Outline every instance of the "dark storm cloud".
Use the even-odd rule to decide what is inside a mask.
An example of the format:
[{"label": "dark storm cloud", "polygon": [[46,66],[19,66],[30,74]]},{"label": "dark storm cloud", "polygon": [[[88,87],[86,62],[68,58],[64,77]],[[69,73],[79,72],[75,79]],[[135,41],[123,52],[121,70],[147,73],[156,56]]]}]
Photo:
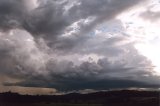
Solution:
[{"label": "dark storm cloud", "polygon": [[[65,26],[66,29],[72,25],[76,22],[77,22],[78,30],[71,34],[72,36],[68,38],[63,37],[59,37],[56,43],[56,44],[52,42],[52,48],[60,49],[65,49],[66,51],[67,47],[69,50],[78,44],[83,44],[84,41],[85,43],[88,38],[89,40],[89,37],[87,35],[91,30],[92,29],[104,21],[109,20],[113,18],[117,15],[119,14],[126,9],[127,9],[140,2],[139,0],[118,0],[120,1],[115,0],[107,1],[109,0],[104,0],[98,1],[94,0],[89,0],[81,1],[77,0],[77,3],[79,3],[79,5],[76,5],[70,8],[65,14],[68,14],[62,17],[65,17],[65,22],[61,21],[59,22],[67,23],[69,24]],[[91,21],[87,23],[85,23],[86,18],[87,19],[90,19]],[[52,36],[48,36],[49,38],[53,36],[52,34]],[[61,16],[60,14],[59,16]],[[64,33],[63,31],[62,33]],[[68,33],[70,33],[69,31]]]},{"label": "dark storm cloud", "polygon": [[[131,80],[127,79],[118,79],[114,78],[116,79],[111,78],[104,80],[103,79],[99,80],[89,80],[82,78],[74,78],[70,79],[66,79],[62,81],[58,81],[55,83],[53,83],[49,84],[43,81],[42,82],[38,80],[37,82],[32,81],[22,82],[13,84],[7,83],[3,84],[6,86],[15,86],[15,85],[26,87],[42,87],[55,88],[61,91],[69,91],[88,89],[105,90],[123,88],[135,88],[133,87],[139,88],[137,87],[142,88],[157,88],[160,86],[157,84],[150,84],[138,81]],[[39,83],[39,84],[37,83],[38,81]]]},{"label": "dark storm cloud", "polygon": [[55,5],[57,4],[52,3],[51,4],[47,4],[41,7],[39,7],[30,13],[30,14],[23,24],[23,27],[28,31],[34,35],[37,36],[41,36],[41,35],[45,38],[47,38],[47,36],[50,36],[51,39],[54,40],[54,36],[56,36],[61,33],[63,33],[60,31],[63,31],[65,27],[69,25],[65,16],[63,16],[63,7],[59,6]]},{"label": "dark storm cloud", "polygon": [[12,1],[14,0],[1,0],[0,3],[0,26],[1,30],[6,30],[11,29],[17,27],[18,27],[21,22],[22,15],[24,12],[22,8],[24,7],[22,3],[20,1],[16,0]]},{"label": "dark storm cloud", "polygon": [[[33,87],[42,87],[55,88],[61,91],[68,91],[84,89],[94,89],[101,90],[108,89],[127,88],[131,87],[150,88],[155,88],[159,87],[159,85],[155,83],[153,83],[153,79],[149,80],[151,81],[144,81],[148,78],[142,75],[150,74],[149,72],[145,72],[146,69],[141,69],[144,71],[140,71],[138,68],[132,67],[125,67],[125,64],[119,65],[119,62],[115,63],[117,62],[111,64],[107,59],[102,59],[98,61],[98,63],[92,62],[85,62],[83,63],[79,66],[73,66],[73,63],[69,62],[61,64],[62,69],[61,72],[54,72],[50,73],[47,78],[43,76],[32,76],[27,79],[24,81],[16,83],[4,83],[5,86],[14,86]],[[155,76],[150,75],[149,77],[153,77]],[[111,75],[113,74],[117,73],[116,74],[118,75]],[[53,66],[55,69],[56,71],[56,67]],[[63,64],[67,64],[66,66]],[[137,71],[139,72],[134,72]]]},{"label": "dark storm cloud", "polygon": [[[92,28],[104,21],[113,18],[120,13],[126,9],[140,2],[142,0],[110,0],[112,1],[104,0],[99,1],[93,0],[95,1],[87,0],[84,1],[76,0],[75,5],[68,9],[70,10],[65,10],[65,6],[66,4],[70,4],[74,1],[70,0],[66,1],[62,3],[57,2],[59,1],[49,0],[45,0],[45,2],[41,0],[39,2],[39,7],[36,8],[31,11],[26,11],[28,10],[24,3],[26,3],[22,0],[17,0],[13,1],[9,0],[1,0],[0,3],[0,8],[2,8],[0,12],[1,19],[0,26],[2,30],[7,30],[15,28],[21,28],[27,31],[32,34],[32,36],[36,37],[35,40],[38,44],[39,46],[39,41],[38,39],[42,37],[51,48],[56,51],[59,50],[64,53],[70,51],[73,47],[77,48],[76,45],[80,44],[80,45],[84,43],[87,39],[91,38],[87,36],[87,33],[91,31]],[[67,31],[66,31],[69,27],[75,23],[76,22],[78,22],[77,27],[78,25],[79,30],[70,35],[74,35],[70,37],[62,37],[61,35],[65,33],[71,33]],[[85,21],[86,19],[91,19],[90,18],[94,17],[92,21],[86,24]],[[84,21],[80,21],[83,19]],[[73,30],[72,28],[71,31]]]},{"label": "dark storm cloud", "polygon": [[[114,35],[110,38],[106,38],[101,36],[108,36],[103,33],[100,35],[90,34],[93,30],[97,30],[96,27],[106,21],[113,20],[119,14],[142,1],[143,0],[70,0],[61,1],[55,0],[39,0],[38,7],[34,8],[30,10],[23,0],[0,0],[0,29],[4,31],[0,35],[0,63],[1,73],[15,77],[21,77],[23,81],[15,83],[5,82],[4,86],[13,86],[38,87],[52,87],[61,90],[98,89],[120,88],[127,87],[149,87],[153,84],[146,84],[145,80],[148,79],[144,75],[151,75],[148,77],[153,77],[147,67],[152,68],[151,63],[145,57],[140,55],[134,47],[132,43],[125,43],[129,39],[120,32],[116,30],[110,31],[110,32],[118,34],[118,36]],[[98,57],[102,57],[94,61],[94,56],[82,61],[77,60],[82,58],[86,55],[90,55],[94,54]],[[116,20],[116,25],[123,29],[120,21]],[[15,32],[11,33],[8,31],[14,29]],[[109,26],[112,22],[106,25]],[[78,57],[74,56],[78,54]],[[141,81],[143,76],[143,81]]]},{"label": "dark storm cloud", "polygon": [[[40,0],[40,6],[37,8],[33,10],[28,13],[24,3],[23,0],[18,1],[18,0],[13,1],[9,0],[1,0],[0,3],[0,8],[2,8],[0,12],[1,18],[1,26],[0,24],[1,29],[10,29],[14,28],[19,27],[23,28],[34,35],[35,36],[40,36],[44,38],[45,39],[50,40],[52,40],[47,42],[53,42],[56,36],[63,34],[65,29],[69,26],[78,21],[81,19],[86,19],[90,17],[95,17],[95,20],[91,22],[87,25],[80,26],[80,31],[78,35],[82,36],[86,34],[92,28],[104,20],[107,20],[112,18],[123,11],[124,10],[136,4],[142,0],[110,0],[112,1],[104,0],[99,1],[93,0],[95,1],[88,0],[82,1],[76,0],[76,3],[79,3],[79,5],[72,6],[67,12],[64,8],[65,4],[65,3],[60,3],[53,0],[47,0],[46,3],[41,3],[42,1]],[[74,1],[70,0],[65,2],[70,3]]]},{"label": "dark storm cloud", "polygon": [[[99,59],[98,62],[83,62],[81,65],[77,66],[73,63],[69,61],[65,61],[58,63],[56,63],[52,61],[50,62],[50,66],[48,66],[50,73],[46,78],[42,75],[38,75],[32,76],[28,75],[24,81],[16,83],[4,83],[5,86],[13,86],[34,87],[44,87],[55,88],[62,91],[67,91],[83,89],[96,89],[101,90],[106,89],[110,89],[134,87],[148,87],[146,88],[155,87],[159,87],[157,83],[152,83],[155,79],[151,79],[154,77],[149,71],[147,71],[150,64],[143,56],[141,57],[134,57],[132,64],[132,67],[128,65],[129,60],[128,62],[124,60],[124,61],[120,60],[113,62],[109,61],[107,58]],[[145,66],[139,65],[145,61],[149,63],[145,63]],[[149,75],[149,77],[145,77],[144,75]],[[150,80],[151,81],[147,81],[148,78],[151,78]],[[133,55],[129,54],[128,53],[129,57]],[[139,58],[142,58],[139,60],[135,60]]]}]

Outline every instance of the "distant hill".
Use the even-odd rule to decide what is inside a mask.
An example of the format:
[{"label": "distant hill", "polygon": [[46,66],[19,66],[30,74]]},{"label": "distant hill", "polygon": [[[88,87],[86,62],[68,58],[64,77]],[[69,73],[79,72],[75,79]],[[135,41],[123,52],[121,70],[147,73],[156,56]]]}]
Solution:
[{"label": "distant hill", "polygon": [[105,106],[159,106],[160,94],[158,91],[145,91],[127,90],[121,90],[119,91],[109,91],[92,93],[88,94],[72,93],[64,95],[37,95],[33,96],[29,95],[22,95],[15,93],[8,92],[0,94],[0,106],[61,106],[63,103],[63,106]]}]

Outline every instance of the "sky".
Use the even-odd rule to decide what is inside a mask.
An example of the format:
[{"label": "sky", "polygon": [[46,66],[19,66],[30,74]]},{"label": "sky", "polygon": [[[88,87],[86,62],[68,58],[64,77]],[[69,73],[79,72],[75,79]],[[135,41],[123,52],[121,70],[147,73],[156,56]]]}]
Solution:
[{"label": "sky", "polygon": [[160,1],[158,0],[0,0],[0,92],[6,92],[8,91],[17,92],[21,94],[54,94],[75,91],[86,92],[102,90],[138,88],[149,88],[160,89],[160,49],[159,51],[160,43]]}]

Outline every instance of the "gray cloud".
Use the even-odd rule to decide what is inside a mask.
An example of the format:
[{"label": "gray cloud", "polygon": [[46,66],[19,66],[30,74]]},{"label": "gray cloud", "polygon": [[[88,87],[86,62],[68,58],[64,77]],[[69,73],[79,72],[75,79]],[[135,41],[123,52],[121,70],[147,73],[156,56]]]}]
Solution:
[{"label": "gray cloud", "polygon": [[120,1],[114,0],[110,1],[104,0],[99,1],[101,2],[86,0],[88,1],[80,1],[76,0],[76,3],[79,3],[79,5],[72,6],[69,10],[66,11],[64,7],[65,5],[63,4],[69,4],[74,1],[70,0],[65,2],[60,3],[56,1],[52,0],[53,1],[46,0],[45,4],[40,2],[43,2],[40,0],[39,2],[40,6],[33,10],[28,12],[27,10],[27,6],[23,6],[25,5],[23,1],[24,0],[18,1],[5,0],[1,0],[1,4],[0,9],[1,7],[3,11],[0,12],[2,20],[1,25],[2,29],[6,30],[14,28],[19,27],[23,28],[34,35],[35,36],[40,36],[44,38],[45,39],[50,40],[52,40],[47,42],[53,42],[54,39],[55,41],[55,36],[57,36],[63,34],[64,29],[65,29],[74,23],[82,19],[86,19],[90,17],[95,17],[95,20],[86,25],[84,25],[84,23],[79,23],[80,31],[78,35],[82,36],[86,34],[91,28],[95,26],[99,23],[112,18],[123,11],[124,10],[141,1],[139,0],[118,0]]},{"label": "gray cloud", "polygon": [[146,11],[140,14],[141,17],[145,19],[153,22],[154,21],[155,21],[159,20],[160,16],[160,12],[154,12],[149,10],[147,11]]},{"label": "gray cloud", "polygon": [[[28,4],[23,0],[18,1],[6,0],[0,0],[0,29],[2,30],[0,34],[0,72],[9,76],[23,79],[23,81],[14,83],[6,82],[3,85],[8,86],[40,87],[52,87],[61,90],[98,89],[120,88],[129,87],[146,87],[157,86],[159,85],[148,83],[146,79],[156,80],[152,74],[152,63],[143,56],[138,53],[134,46],[134,42],[128,41],[132,38],[125,36],[125,29],[119,20],[114,19],[117,15],[137,4],[141,2],[141,0],[102,0],[98,1],[94,0],[65,0],[61,1],[55,0],[41,0],[37,3],[38,7],[31,7],[30,3]],[[101,31],[98,35],[94,30]],[[107,26],[101,26],[102,23]],[[108,24],[104,22],[109,21]],[[89,56],[86,59],[85,56]]]},{"label": "gray cloud", "polygon": [[[126,60],[124,59],[118,59],[114,61],[108,60],[108,58],[99,59],[97,62],[90,61],[86,61],[82,63],[79,65],[75,65],[73,62],[69,61],[65,61],[59,62],[51,61],[46,65],[49,65],[47,70],[49,71],[49,75],[45,76],[36,74],[37,75],[32,76],[28,75],[28,78],[26,75],[25,81],[20,82],[16,83],[4,83],[5,86],[22,86],[31,87],[29,86],[38,87],[47,87],[51,88],[53,87],[59,90],[64,90],[66,91],[84,89],[102,89],[100,90],[107,89],[117,88],[134,87],[159,87],[157,83],[154,83],[156,78],[155,77],[150,71],[152,67],[150,62],[146,60],[146,58],[137,54],[132,59],[133,54],[127,53],[125,57],[126,57]],[[134,51],[135,49],[131,50]]]},{"label": "gray cloud", "polygon": [[[33,86],[36,87],[41,87],[44,86],[42,87],[54,88],[52,87],[56,88],[61,91],[68,91],[88,89],[105,90],[113,89],[126,88],[130,88],[134,87],[139,88],[156,88],[160,86],[155,84],[150,84],[138,81],[131,80],[127,79],[114,79],[110,78],[105,80],[87,80],[83,78],[73,78],[71,79],[66,79],[62,81],[58,81],[55,83],[53,83],[49,84],[43,81],[42,82],[38,80],[38,81],[34,79],[34,81],[30,81],[32,80],[26,82],[22,82],[14,84],[5,83],[4,85],[9,86],[15,86],[15,85],[27,87]],[[38,82],[40,83],[37,83]]]}]

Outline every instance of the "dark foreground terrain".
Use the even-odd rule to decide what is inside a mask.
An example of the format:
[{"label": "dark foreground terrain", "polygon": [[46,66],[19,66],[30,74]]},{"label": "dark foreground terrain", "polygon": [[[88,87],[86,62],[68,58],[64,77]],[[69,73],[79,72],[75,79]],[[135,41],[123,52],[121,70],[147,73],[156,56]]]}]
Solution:
[{"label": "dark foreground terrain", "polygon": [[99,92],[87,94],[85,94],[73,93],[64,95],[40,96],[35,96],[25,95],[21,95],[14,93],[9,93],[11,92],[5,93],[1,93],[0,96],[0,106],[160,106],[159,101],[159,96],[160,96],[159,92],[155,91],[145,91],[127,90],[120,90],[122,91],[117,91]]}]

